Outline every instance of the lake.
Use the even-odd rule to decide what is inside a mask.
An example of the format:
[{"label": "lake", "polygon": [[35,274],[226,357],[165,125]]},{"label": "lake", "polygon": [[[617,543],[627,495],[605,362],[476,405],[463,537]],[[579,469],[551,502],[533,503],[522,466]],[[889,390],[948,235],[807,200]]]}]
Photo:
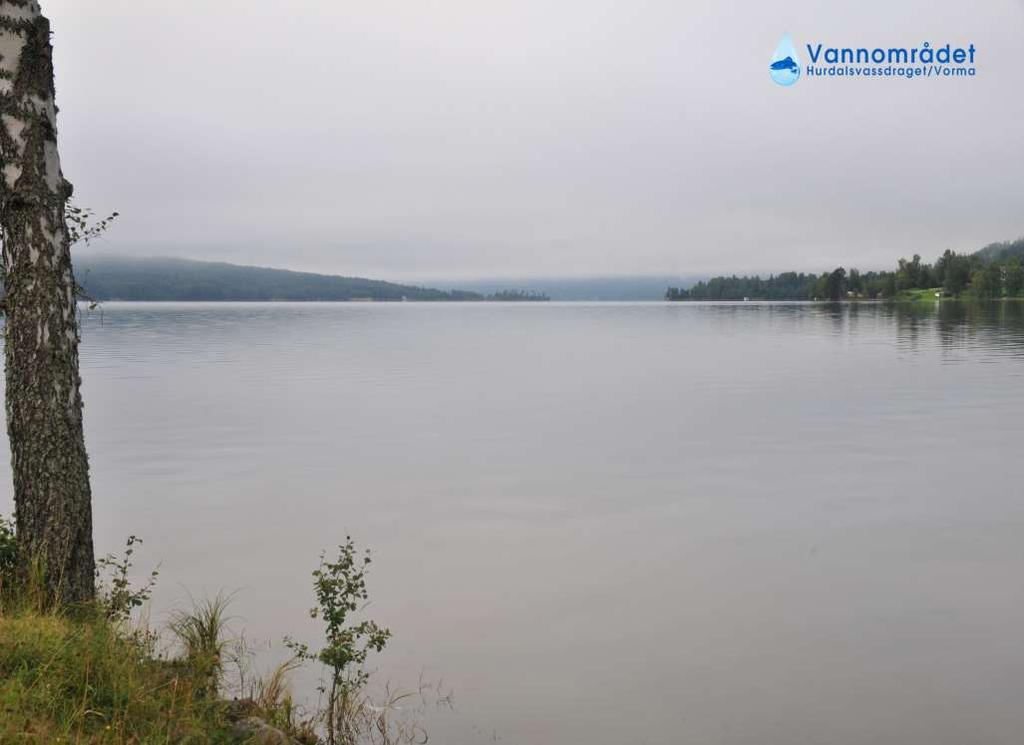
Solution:
[{"label": "lake", "polygon": [[[336,546],[348,533],[373,552],[370,616],[394,630],[394,640],[373,667],[399,687],[415,687],[421,675],[454,691],[455,711],[431,711],[432,742],[617,745],[639,743],[1017,745],[1024,730],[1024,478],[1020,466],[1024,381],[1024,304],[918,306],[781,304],[111,304],[84,317],[81,355],[98,553],[117,551],[129,533],[144,537],[138,569],[162,565],[151,617],[158,623],[189,597],[236,589],[233,627],[274,646],[264,657],[275,659],[284,633],[315,643],[310,576],[321,549]],[[10,512],[10,472],[3,458],[1,512]],[[308,693],[311,671],[297,682]]]}]

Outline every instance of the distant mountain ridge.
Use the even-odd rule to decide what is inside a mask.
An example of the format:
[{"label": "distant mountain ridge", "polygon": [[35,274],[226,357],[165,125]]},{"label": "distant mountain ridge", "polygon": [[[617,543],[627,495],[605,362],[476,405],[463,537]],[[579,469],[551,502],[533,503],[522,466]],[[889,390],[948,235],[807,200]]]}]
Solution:
[{"label": "distant mountain ridge", "polygon": [[353,301],[363,300],[384,301],[478,301],[486,299],[481,294],[462,290],[443,290],[356,277],[347,277],[223,263],[171,258],[97,256],[75,258],[74,263],[75,277],[90,298],[102,301]]}]

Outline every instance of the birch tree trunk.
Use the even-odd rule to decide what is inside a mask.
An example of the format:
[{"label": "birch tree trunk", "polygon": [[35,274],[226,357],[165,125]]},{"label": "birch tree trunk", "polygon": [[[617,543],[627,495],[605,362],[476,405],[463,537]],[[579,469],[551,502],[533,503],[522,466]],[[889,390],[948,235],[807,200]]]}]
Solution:
[{"label": "birch tree trunk", "polygon": [[82,422],[75,289],[64,206],[73,188],[62,176],[58,153],[50,26],[36,0],[0,0],[0,226],[3,232],[6,389],[6,412],[12,459],[20,572],[41,571],[47,598],[54,602],[77,602],[92,599],[95,588],[90,485]]}]

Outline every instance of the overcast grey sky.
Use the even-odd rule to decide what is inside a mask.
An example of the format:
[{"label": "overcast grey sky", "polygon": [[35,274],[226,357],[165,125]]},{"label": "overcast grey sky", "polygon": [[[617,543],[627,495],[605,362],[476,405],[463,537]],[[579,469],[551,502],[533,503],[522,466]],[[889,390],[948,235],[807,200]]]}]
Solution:
[{"label": "overcast grey sky", "polygon": [[[44,0],[55,34],[64,172],[75,184],[80,204],[124,213],[102,251],[195,257],[397,279],[497,276],[693,273],[888,266],[896,255],[975,247],[1024,234],[1024,13],[1022,0],[869,0],[864,2],[724,0],[175,0]],[[771,83],[766,66],[784,31],[791,33],[802,55],[808,42],[839,46],[907,46],[975,43],[979,76],[955,80],[802,80],[788,90]]]}]

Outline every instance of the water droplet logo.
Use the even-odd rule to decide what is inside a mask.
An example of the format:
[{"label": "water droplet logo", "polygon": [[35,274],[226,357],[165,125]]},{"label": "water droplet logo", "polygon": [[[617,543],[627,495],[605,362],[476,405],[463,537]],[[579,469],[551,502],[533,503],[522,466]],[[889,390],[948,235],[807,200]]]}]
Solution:
[{"label": "water droplet logo", "polygon": [[771,77],[776,83],[782,86],[792,86],[800,77],[800,61],[797,55],[796,49],[789,34],[785,34],[781,39],[772,57],[769,70]]}]

